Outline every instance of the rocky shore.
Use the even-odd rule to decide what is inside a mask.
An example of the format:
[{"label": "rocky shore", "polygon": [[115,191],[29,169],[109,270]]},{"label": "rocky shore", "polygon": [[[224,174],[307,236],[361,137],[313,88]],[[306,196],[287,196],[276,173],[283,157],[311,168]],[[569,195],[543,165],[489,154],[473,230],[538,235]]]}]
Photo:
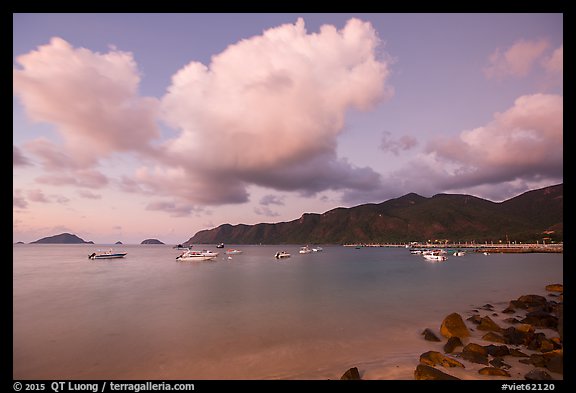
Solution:
[{"label": "rocky shore", "polygon": [[[449,314],[441,322],[438,328],[425,327],[422,331],[422,340],[429,342],[430,350],[421,354],[413,374],[415,380],[455,380],[459,379],[526,380],[534,381],[563,380],[563,284],[550,284],[545,287],[547,296],[528,294],[501,304],[485,304],[469,310],[463,315],[456,313]],[[341,379],[361,379],[362,370],[352,367],[343,374]]]}]

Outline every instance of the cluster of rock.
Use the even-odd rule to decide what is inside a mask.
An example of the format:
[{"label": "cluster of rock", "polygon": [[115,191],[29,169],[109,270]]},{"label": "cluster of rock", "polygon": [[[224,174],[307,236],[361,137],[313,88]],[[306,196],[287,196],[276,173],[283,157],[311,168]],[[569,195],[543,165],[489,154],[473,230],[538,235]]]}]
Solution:
[{"label": "cluster of rock", "polygon": [[[437,351],[427,351],[420,356],[420,363],[413,374],[416,380],[440,380],[461,379],[437,368],[438,365],[445,369],[456,368],[466,369],[466,362],[481,366],[476,372],[480,375],[511,378],[512,363],[516,362],[532,366],[531,370],[522,376],[527,380],[543,380],[562,379],[563,369],[563,284],[554,284],[546,286],[552,301],[541,295],[525,295],[509,302],[509,306],[500,312],[504,314],[520,314],[502,320],[509,326],[502,327],[491,318],[499,316],[492,305],[487,304],[480,308],[486,315],[480,317],[479,310],[474,310],[474,315],[466,319],[474,327],[469,329],[460,314],[454,313],[447,316],[440,325],[440,334],[447,340],[442,349],[444,353]],[[430,328],[423,330],[424,339],[433,342],[442,342]],[[490,342],[495,344],[483,345],[473,341],[473,334],[485,342]],[[543,330],[549,331],[552,337],[547,337]]]}]

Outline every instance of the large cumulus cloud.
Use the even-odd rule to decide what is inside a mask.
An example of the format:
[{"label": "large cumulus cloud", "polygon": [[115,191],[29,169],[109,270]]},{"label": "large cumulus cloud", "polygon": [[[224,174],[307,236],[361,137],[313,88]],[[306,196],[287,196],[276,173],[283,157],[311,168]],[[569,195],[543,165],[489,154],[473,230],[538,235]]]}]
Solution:
[{"label": "large cumulus cloud", "polygon": [[[186,177],[191,184],[202,183],[204,188],[197,197],[206,203],[212,197],[221,202],[224,195],[228,201],[237,202],[246,198],[245,185],[252,184],[308,194],[327,189],[344,189],[363,185],[367,178],[373,182],[379,175],[367,168],[356,168],[336,156],[336,138],[344,128],[346,111],[352,108],[365,110],[392,93],[386,82],[389,75],[389,66],[385,57],[377,51],[380,42],[372,25],[353,18],[340,30],[330,25],[323,26],[318,33],[307,33],[303,20],[264,31],[262,35],[243,40],[214,56],[209,67],[193,61],[176,74],[162,102],[163,114],[168,123],[182,132],[165,146],[165,161],[181,169],[176,175]],[[158,182],[167,181],[164,175]],[[194,200],[194,192],[187,195]]]}]

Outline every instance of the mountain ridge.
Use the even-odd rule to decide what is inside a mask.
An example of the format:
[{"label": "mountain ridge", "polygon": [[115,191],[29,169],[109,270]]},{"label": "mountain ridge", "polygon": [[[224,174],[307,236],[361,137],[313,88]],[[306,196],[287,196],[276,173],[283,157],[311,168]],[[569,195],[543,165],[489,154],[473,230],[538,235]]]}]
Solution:
[{"label": "mountain ridge", "polygon": [[379,203],[368,203],[348,208],[338,207],[322,213],[305,213],[295,220],[275,223],[241,224],[223,224],[215,228],[199,231],[183,244],[208,244],[219,243],[242,244],[301,244],[316,243],[331,244],[354,243],[401,243],[413,241],[425,241],[443,239],[453,241],[499,242],[504,241],[533,242],[546,240],[563,241],[563,183],[529,191],[501,202],[495,202],[467,194],[437,194],[429,198],[411,193]]}]

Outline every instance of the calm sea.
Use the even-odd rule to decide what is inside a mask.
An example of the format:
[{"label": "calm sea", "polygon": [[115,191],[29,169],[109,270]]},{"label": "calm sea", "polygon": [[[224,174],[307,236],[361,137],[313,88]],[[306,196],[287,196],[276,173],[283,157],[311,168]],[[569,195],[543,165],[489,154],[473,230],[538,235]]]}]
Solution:
[{"label": "calm sea", "polygon": [[[468,254],[439,263],[431,263],[403,248],[352,248],[326,245],[322,253],[298,254],[299,246],[234,246],[245,253],[229,258],[223,253],[214,262],[178,262],[174,259],[182,252],[165,245],[136,245],[114,246],[115,251],[128,251],[126,259],[90,261],[87,256],[97,249],[110,247],[89,245],[14,245],[13,250],[13,379],[337,379],[351,366],[389,365],[389,373],[379,374],[380,378],[411,379],[420,353],[430,349],[420,334],[425,327],[438,328],[443,317],[452,312],[464,312],[489,302],[503,308],[509,300],[528,293],[544,294],[544,285],[563,281],[563,254]],[[277,260],[273,255],[280,250],[291,252],[292,258]],[[410,366],[400,373],[399,364]]]}]

